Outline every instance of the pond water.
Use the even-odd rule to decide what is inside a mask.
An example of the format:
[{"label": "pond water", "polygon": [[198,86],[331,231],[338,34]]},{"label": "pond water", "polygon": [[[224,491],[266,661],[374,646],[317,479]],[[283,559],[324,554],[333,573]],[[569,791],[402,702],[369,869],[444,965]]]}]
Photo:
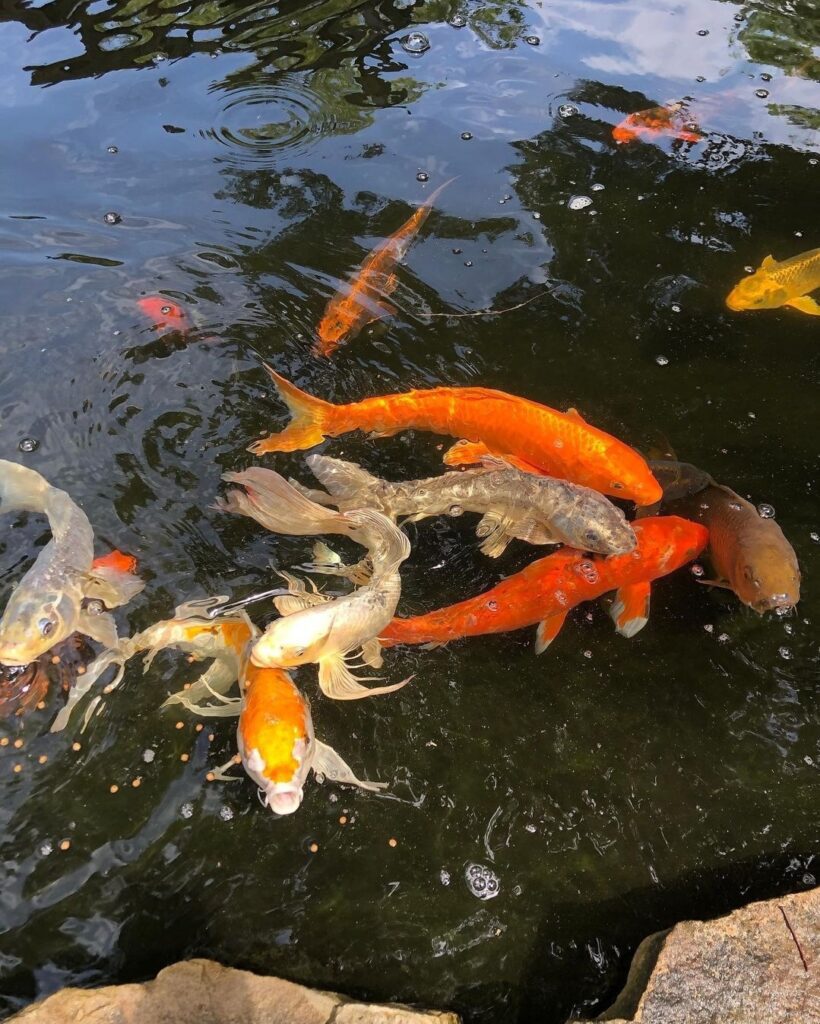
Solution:
[{"label": "pond water", "polygon": [[[246,443],[286,422],[261,367],[263,359],[313,393],[337,401],[437,384],[483,384],[568,408],[640,448],[668,439],[678,453],[756,502],[770,502],[800,558],[805,583],[797,616],[762,618],[683,571],[655,585],[650,625],[630,642],[616,635],[602,607],[578,608],[546,655],[535,658],[531,631],[388,655],[389,678],[416,677],[399,694],[346,705],[320,698],[312,668],[296,675],[312,701],[316,730],[362,775],[391,783],[381,796],[311,782],[298,814],[278,820],[260,806],[252,783],[206,784],[203,773],[232,754],[235,727],[225,720],[200,733],[157,707],[198,669],[164,654],[146,676],[135,665],[86,732],[47,733],[64,697],[53,688],[42,710],[0,724],[0,864],[0,1006],[7,1013],[61,986],[144,979],[178,958],[200,955],[363,997],[456,1009],[470,1022],[553,1022],[602,1011],[618,990],[640,938],[683,917],[716,915],[749,900],[814,886],[817,876],[818,691],[817,320],[793,310],[734,314],[723,305],[728,290],[769,252],[781,259],[818,246],[820,29],[809,1],[736,3],[712,0],[505,2],[287,0],[279,4],[5,0],[0,38],[0,117],[4,141],[0,266],[0,457],[21,460],[70,492],[91,517],[100,551],[115,546],[138,556],[149,587],[119,618],[122,630],[142,628],[192,597],[270,587],[271,567],[304,562],[308,542],[275,536],[211,509],[222,471],[253,464]],[[314,329],[335,286],[437,186],[453,175],[399,274],[396,316],[372,327],[326,361],[311,356]],[[476,551],[470,524],[438,520],[413,527],[401,609],[406,614],[466,598],[533,558],[519,543],[494,565]],[[378,442],[351,435],[322,447],[394,479],[438,472],[443,438],[412,432]],[[610,130],[628,113],[685,97],[706,138],[696,146],[661,140],[616,146]],[[5,518],[0,535],[0,604],[49,536],[43,519]],[[157,292],[184,306],[197,328],[189,338],[155,332],[136,302]],[[474,864],[495,874],[498,894],[487,901],[467,885]],[[266,457],[265,463],[308,480],[299,455]],[[514,306],[502,316],[444,316]]]}]

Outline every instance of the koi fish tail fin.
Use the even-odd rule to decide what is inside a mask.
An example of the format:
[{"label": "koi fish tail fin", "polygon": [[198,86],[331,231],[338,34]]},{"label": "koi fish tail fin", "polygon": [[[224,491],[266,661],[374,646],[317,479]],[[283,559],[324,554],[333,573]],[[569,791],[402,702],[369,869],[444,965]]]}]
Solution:
[{"label": "koi fish tail fin", "polygon": [[249,451],[255,454],[276,451],[286,452],[310,448],[321,442],[325,437],[325,427],[329,412],[335,408],[332,404],[307,394],[276,372],[268,365],[264,364],[280,396],[287,406],[292,416],[291,423],[281,432],[255,442],[248,447]]},{"label": "koi fish tail fin", "polygon": [[344,514],[345,519],[357,527],[360,535],[353,537],[368,548],[370,559],[374,568],[374,576],[386,576],[397,571],[400,564],[410,555],[411,547],[408,538],[395,524],[380,512],[370,509],[358,509]]},{"label": "koi fish tail fin", "polygon": [[373,571],[373,564],[368,556],[353,564],[343,564],[341,556],[322,541],[314,543],[312,554],[312,561],[298,566],[300,570],[309,572],[346,578],[356,586],[363,586],[370,582]]},{"label": "koi fish tail fin", "polygon": [[365,507],[369,504],[368,495],[381,481],[354,463],[319,455],[313,455],[305,459],[312,472],[332,496],[339,499],[349,506],[356,501],[361,501],[361,506]]},{"label": "koi fish tail fin", "polygon": [[239,484],[238,488],[229,490],[225,498],[218,499],[214,506],[220,510],[248,516],[270,531],[293,536],[309,536],[327,533],[356,537],[359,531],[358,526],[343,514],[315,503],[290,484],[275,471],[258,467],[253,467],[238,473],[230,472],[223,475],[225,482]]}]

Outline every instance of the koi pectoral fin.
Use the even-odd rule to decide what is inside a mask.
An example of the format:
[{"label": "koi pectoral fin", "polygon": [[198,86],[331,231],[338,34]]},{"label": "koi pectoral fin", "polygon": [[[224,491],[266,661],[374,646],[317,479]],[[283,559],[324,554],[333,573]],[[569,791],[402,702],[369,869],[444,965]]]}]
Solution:
[{"label": "koi pectoral fin", "polygon": [[712,580],[699,578],[695,580],[699,584],[728,590],[733,592],[733,589],[727,580]]},{"label": "koi pectoral fin", "polygon": [[568,612],[561,612],[555,614],[540,622],[537,627],[535,649],[537,655],[543,653],[556,637],[565,622]]},{"label": "koi pectoral fin", "polygon": [[377,638],[373,638],[362,645],[361,650],[363,663],[368,666],[377,669],[381,668],[383,664],[382,648]]},{"label": "koi pectoral fin", "polygon": [[336,654],[319,660],[319,684],[322,691],[328,698],[340,700],[352,700],[394,692],[404,686],[412,677],[407,678],[398,683],[385,686],[373,687],[363,686],[358,678],[349,670],[342,654]]},{"label": "koi pectoral fin", "polygon": [[359,779],[347,764],[333,748],[317,740],[315,744],[314,758],[311,766],[314,772],[333,782],[356,786],[362,789],[375,792],[387,788],[387,783],[378,783]]},{"label": "koi pectoral fin", "polygon": [[502,555],[512,538],[509,531],[512,526],[512,520],[505,516],[501,516],[496,513],[488,512],[481,519],[477,525],[476,530],[477,537],[482,540],[480,550],[489,557],[495,558]]},{"label": "koi pectoral fin", "polygon": [[[207,717],[230,717],[240,714],[241,699],[224,696],[237,679],[236,669],[223,661],[215,661],[199,678],[196,682],[187,688],[171,694],[162,705],[162,709],[178,704],[195,714]],[[200,703],[210,698],[217,700],[217,704],[208,704]]]},{"label": "koi pectoral fin", "polygon": [[617,632],[623,636],[630,638],[642,629],[648,621],[650,601],[651,586],[650,582],[641,582],[622,587],[616,593],[615,600],[610,610],[610,615],[615,623]]},{"label": "koi pectoral fin", "polygon": [[808,296],[801,296],[790,300],[784,304],[790,306],[806,314],[813,316],[820,316],[820,305],[815,300]]}]

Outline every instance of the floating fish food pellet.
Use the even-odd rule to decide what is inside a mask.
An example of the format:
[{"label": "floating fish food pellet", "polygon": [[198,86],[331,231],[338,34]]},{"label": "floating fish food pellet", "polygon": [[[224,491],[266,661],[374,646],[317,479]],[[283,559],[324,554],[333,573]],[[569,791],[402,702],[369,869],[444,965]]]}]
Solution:
[{"label": "floating fish food pellet", "polygon": [[202,731],[204,727],[202,723],[197,723],[195,727],[196,732],[200,732]]},{"label": "floating fish food pellet", "polygon": [[388,841],[388,845],[392,848],[393,848],[397,847],[398,843],[398,842],[395,838],[391,837]]},{"label": "floating fish food pellet", "polygon": [[21,772],[23,767],[21,763],[15,763],[13,767],[14,774],[15,773],[19,773]]},{"label": "floating fish food pellet", "polygon": [[346,816],[342,815],[339,819],[339,823],[340,825],[344,825],[346,824],[348,820]]},{"label": "floating fish food pellet", "polygon": [[51,657],[51,664],[56,665],[60,663],[61,659],[59,655],[56,654]]},{"label": "floating fish food pellet", "polygon": [[309,851],[312,853],[317,853],[319,849],[318,843],[312,842],[309,847]]},{"label": "floating fish food pellet", "polygon": [[183,721],[179,721],[175,723],[175,727],[178,731],[184,727],[184,723]]},{"label": "floating fish food pellet", "polygon": [[86,667],[81,665],[77,667],[76,671],[78,675],[84,675],[86,672]]},{"label": "floating fish food pellet", "polygon": [[207,772],[205,777],[207,782],[211,782],[215,781],[215,775],[213,772],[209,771],[210,772]]},{"label": "floating fish food pellet", "polygon": [[131,784],[133,788],[138,788],[141,784],[141,777],[138,777],[133,780],[132,780]]},{"label": "floating fish food pellet", "polygon": [[10,741],[9,741],[8,737],[4,737],[0,738],[0,746],[6,746],[8,745]]},{"label": "floating fish food pellet", "polygon": [[70,840],[66,839],[59,842],[59,850],[66,851],[70,848],[71,844]]},{"label": "floating fish food pellet", "polygon": [[19,749],[23,747],[24,743],[22,739],[19,738],[14,740],[13,744],[14,748]]},{"label": "floating fish food pellet", "polygon": [[184,753],[180,756],[180,760],[184,763],[188,762],[190,756],[186,753]]},{"label": "floating fish food pellet", "polygon": [[113,794],[117,793],[119,791],[119,787],[117,784],[113,784],[109,787],[109,791],[112,795]]},{"label": "floating fish food pellet", "polygon": [[71,749],[76,752],[80,751],[81,749],[81,744],[76,741],[71,744],[72,745]]},{"label": "floating fish food pellet", "polygon": [[47,755],[43,754],[38,757],[38,763],[42,764],[46,763],[48,759]]}]

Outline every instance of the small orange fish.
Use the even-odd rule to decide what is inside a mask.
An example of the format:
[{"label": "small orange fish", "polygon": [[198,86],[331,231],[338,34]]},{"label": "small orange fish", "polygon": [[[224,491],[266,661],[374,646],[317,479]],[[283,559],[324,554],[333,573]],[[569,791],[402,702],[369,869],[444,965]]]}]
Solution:
[{"label": "small orange fish", "polygon": [[92,566],[92,570],[97,570],[101,568],[112,569],[121,573],[128,573],[136,575],[138,571],[138,562],[136,557],[124,553],[115,549],[107,554],[94,559]]},{"label": "small orange fish", "polygon": [[537,624],[536,652],[541,654],[557,635],[571,609],[582,602],[595,599],[612,590],[617,590],[616,599],[610,612],[619,633],[627,637],[635,635],[648,621],[651,581],[672,572],[698,555],[706,545],[710,534],[704,526],[674,516],[643,519],[633,524],[638,543],[632,553],[606,557],[564,548],[533,563],[481,595],[442,609],[407,619],[395,618],[379,637],[383,646],[402,644],[442,644],[458,638],[510,631]]},{"label": "small orange fish", "polygon": [[187,334],[192,328],[191,321],[183,308],[166,297],[161,295],[151,295],[138,299],[137,304],[142,312],[150,319],[157,331],[172,331]]},{"label": "small orange fish", "polygon": [[314,347],[314,354],[328,357],[340,344],[353,338],[368,324],[387,315],[395,315],[396,309],[385,300],[396,288],[398,281],[393,269],[404,257],[418,232],[426,220],[437,197],[455,179],[451,178],[436,189],[399,229],[375,247],[363,262],[351,285],[339,291],[329,301],[317,330],[318,339]]},{"label": "small orange fish", "polygon": [[275,386],[294,417],[286,430],[253,443],[248,450],[257,455],[272,451],[293,451],[313,447],[329,436],[334,437],[359,429],[384,438],[406,429],[428,430],[434,433],[482,440],[490,452],[504,456],[513,454],[530,468],[641,505],[654,504],[663,493],[644,459],[634,449],[585,421],[575,409],[563,413],[542,404],[500,391],[477,387],[443,387],[375,397],[344,405],[335,405],[307,394],[266,366]]},{"label": "small orange fish", "polygon": [[698,143],[703,137],[695,125],[686,116],[682,103],[671,103],[630,114],[612,129],[612,135],[617,143],[628,143],[641,139],[653,141],[660,137],[666,137],[690,143]]}]

